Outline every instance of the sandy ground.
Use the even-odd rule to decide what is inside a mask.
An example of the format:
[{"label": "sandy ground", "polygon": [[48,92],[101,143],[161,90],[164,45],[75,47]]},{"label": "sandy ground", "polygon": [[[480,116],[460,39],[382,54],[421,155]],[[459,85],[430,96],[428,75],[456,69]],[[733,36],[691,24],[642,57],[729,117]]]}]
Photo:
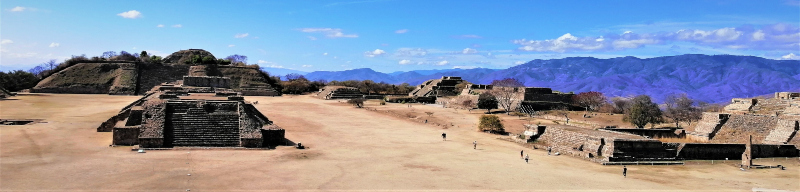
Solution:
[{"label": "sandy ground", "polygon": [[[514,190],[651,191],[655,190],[718,191],[765,189],[800,190],[800,162],[796,159],[760,159],[755,163],[788,165],[788,170],[761,170],[739,171],[732,162],[711,164],[702,161],[680,166],[629,166],[628,178],[621,177],[621,166],[603,166],[567,156],[548,156],[542,151],[533,151],[516,144],[500,140],[495,136],[474,131],[479,113],[417,105],[413,106],[414,110],[435,112],[432,116],[454,124],[448,127],[381,112],[381,107],[402,109],[407,105],[391,104],[384,106],[368,103],[374,111],[356,108],[337,101],[318,100],[308,96],[250,97],[245,99],[259,102],[256,107],[273,121],[287,130],[287,139],[309,146],[305,151],[283,146],[273,150],[172,150],[137,153],[130,151],[130,147],[108,147],[112,134],[94,132],[97,126],[124,106],[139,97],[133,96],[83,95],[22,95],[10,100],[0,100],[0,119],[43,119],[47,123],[19,126],[0,126],[0,191],[56,191],[79,190],[146,191],[197,191],[330,190]],[[531,162],[527,164],[518,156],[521,149],[530,155]],[[442,141],[441,133],[447,131],[449,141]],[[477,149],[473,149],[472,141],[478,141]]]}]

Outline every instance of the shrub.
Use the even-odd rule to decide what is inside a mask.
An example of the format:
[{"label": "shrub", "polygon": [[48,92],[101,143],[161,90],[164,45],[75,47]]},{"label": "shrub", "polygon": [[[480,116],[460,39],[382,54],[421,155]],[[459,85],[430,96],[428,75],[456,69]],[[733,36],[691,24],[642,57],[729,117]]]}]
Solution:
[{"label": "shrub", "polygon": [[382,100],[381,100],[379,104],[382,105],[386,105],[386,102]]},{"label": "shrub", "polygon": [[365,100],[360,98],[355,98],[357,99],[351,99],[347,101],[347,103],[351,104],[357,107],[358,108],[362,108]]},{"label": "shrub", "polygon": [[488,132],[496,134],[500,134],[505,133],[504,127],[501,122],[499,117],[495,115],[482,115],[479,120],[479,128],[478,126],[479,131]]},{"label": "shrub", "polygon": [[388,96],[390,97],[386,97],[385,100],[386,102],[397,103],[409,103],[414,101],[415,100],[411,97],[405,96]]}]

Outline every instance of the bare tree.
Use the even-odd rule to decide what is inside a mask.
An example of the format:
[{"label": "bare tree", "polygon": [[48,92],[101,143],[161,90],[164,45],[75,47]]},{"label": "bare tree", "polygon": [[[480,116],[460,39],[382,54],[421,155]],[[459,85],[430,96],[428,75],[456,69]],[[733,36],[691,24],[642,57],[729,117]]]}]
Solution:
[{"label": "bare tree", "polygon": [[112,51],[107,51],[102,54],[102,58],[106,59],[110,59],[112,57],[117,56],[116,52]]},{"label": "bare tree", "polygon": [[466,108],[470,113],[473,108],[475,104],[474,104],[472,99],[465,99],[467,100],[463,100],[460,104],[461,106],[465,108]]},{"label": "bare tree", "polygon": [[522,95],[519,91],[519,88],[525,86],[521,82],[513,78],[508,78],[501,80],[495,80],[491,83],[494,87],[490,92],[496,99],[499,105],[505,110],[506,114],[508,114],[511,112],[511,108],[514,103],[522,99]]},{"label": "bare tree", "polygon": [[573,96],[573,103],[583,107],[588,111],[595,111],[601,106],[606,103],[606,98],[602,93],[593,91],[589,91],[591,92],[583,92]]},{"label": "bare tree", "polygon": [[668,96],[664,102],[666,109],[664,112],[664,116],[672,120],[676,125],[676,127],[680,127],[680,122],[686,122],[690,125],[692,121],[696,121],[700,119],[702,115],[702,109],[694,106],[695,101],[689,98],[688,98],[686,94],[674,94]]},{"label": "bare tree", "polygon": [[247,56],[235,54],[233,55],[227,56],[225,59],[230,61],[233,64],[246,64],[247,60]]}]

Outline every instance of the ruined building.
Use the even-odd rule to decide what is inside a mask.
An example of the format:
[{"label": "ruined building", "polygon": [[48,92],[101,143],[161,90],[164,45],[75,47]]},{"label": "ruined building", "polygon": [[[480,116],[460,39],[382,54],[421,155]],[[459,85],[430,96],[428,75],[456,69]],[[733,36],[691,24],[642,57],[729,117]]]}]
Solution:
[{"label": "ruined building", "polygon": [[363,98],[363,95],[358,88],[341,86],[324,86],[316,95],[316,97],[322,99],[348,99]]},{"label": "ruined building", "polygon": [[416,89],[409,93],[409,96],[418,97],[428,97],[451,96],[455,96],[459,94],[455,90],[457,85],[464,81],[460,77],[444,76],[440,79],[434,79],[426,81],[419,85],[418,85]]},{"label": "ruined building", "polygon": [[142,148],[201,147],[236,147],[259,148],[285,144],[285,130],[276,125],[256,109],[252,103],[244,100],[240,93],[224,88],[229,79],[217,77],[197,77],[185,76],[182,82],[187,82],[191,85],[181,84],[163,84],[156,87],[139,99],[122,109],[119,113],[102,124],[97,128],[97,132],[113,132],[113,145],[138,145]]},{"label": "ruined building", "polygon": [[[176,52],[166,57],[162,62],[121,61],[113,60],[83,60],[75,64],[44,78],[34,87],[29,90],[34,93],[58,93],[91,94],[134,95],[141,95],[164,82],[174,82],[183,80],[183,76],[208,76],[227,77],[226,82],[216,82],[227,84],[227,87],[244,95],[273,96],[281,96],[280,92],[274,89],[276,82],[256,66],[244,66],[216,63],[216,59],[210,52],[200,49],[190,49]],[[195,56],[213,58],[214,63],[196,64],[198,63],[189,64],[185,62]],[[187,79],[187,85],[194,85],[194,79]]]},{"label": "ruined building", "polygon": [[800,102],[799,93],[780,92],[775,94],[775,98],[733,99],[731,104],[725,107],[723,113],[705,113],[693,132],[688,132],[687,137],[691,139],[705,142],[718,143],[746,143],[745,136],[752,135],[753,143],[774,144],[789,144],[800,146],[800,137],[796,136],[800,128]]}]

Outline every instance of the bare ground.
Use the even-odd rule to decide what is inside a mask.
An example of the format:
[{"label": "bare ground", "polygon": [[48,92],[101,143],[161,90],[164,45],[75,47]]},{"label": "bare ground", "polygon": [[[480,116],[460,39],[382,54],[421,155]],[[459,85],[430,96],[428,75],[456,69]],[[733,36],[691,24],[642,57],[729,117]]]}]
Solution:
[{"label": "bare ground", "polygon": [[[0,191],[47,190],[181,191],[284,190],[554,190],[617,191],[626,190],[649,191],[655,190],[718,191],[765,189],[800,190],[800,162],[795,158],[782,160],[760,159],[755,163],[787,165],[788,170],[758,170],[740,171],[733,163],[713,164],[699,162],[681,166],[629,166],[629,178],[622,178],[620,166],[604,166],[565,156],[547,156],[543,151],[532,151],[516,144],[496,139],[497,136],[476,132],[474,126],[480,113],[418,105],[413,110],[402,104],[378,105],[370,101],[366,106],[374,110],[360,109],[339,102],[314,99],[309,96],[247,97],[250,101],[259,101],[256,107],[269,118],[287,130],[286,137],[310,148],[301,151],[290,147],[279,147],[274,150],[181,150],[149,151],[143,154],[132,152],[129,147],[108,147],[112,134],[94,132],[97,126],[137,97],[100,95],[21,95],[11,100],[0,101],[0,119],[43,119],[47,123],[19,126],[0,126]],[[403,117],[380,110],[408,110],[415,118]],[[518,156],[520,149],[531,155],[531,161],[528,165]],[[439,135],[447,131],[448,141],[443,141]],[[478,141],[478,150],[472,149],[472,141]],[[434,112],[429,118],[423,111]],[[430,119],[427,125],[423,122],[425,117]]]}]

